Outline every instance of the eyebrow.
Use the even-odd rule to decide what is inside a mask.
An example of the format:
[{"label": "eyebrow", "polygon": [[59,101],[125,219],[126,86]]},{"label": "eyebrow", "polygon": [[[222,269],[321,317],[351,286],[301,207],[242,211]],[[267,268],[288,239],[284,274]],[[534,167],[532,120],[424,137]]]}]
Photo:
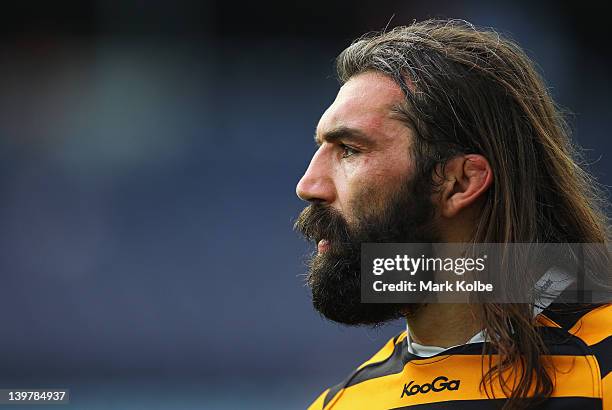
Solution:
[{"label": "eyebrow", "polygon": [[371,144],[373,141],[373,139],[358,129],[342,126],[326,132],[321,135],[315,132],[314,140],[317,145],[321,145],[325,141],[332,143],[342,140],[350,141],[361,144]]}]

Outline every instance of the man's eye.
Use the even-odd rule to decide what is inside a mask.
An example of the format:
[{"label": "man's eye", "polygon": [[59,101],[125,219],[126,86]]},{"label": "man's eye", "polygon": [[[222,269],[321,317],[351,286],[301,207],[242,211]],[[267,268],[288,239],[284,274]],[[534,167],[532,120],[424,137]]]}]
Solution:
[{"label": "man's eye", "polygon": [[359,151],[349,146],[342,144],[340,144],[340,146],[343,152],[342,154],[342,158],[346,158],[358,153]]}]

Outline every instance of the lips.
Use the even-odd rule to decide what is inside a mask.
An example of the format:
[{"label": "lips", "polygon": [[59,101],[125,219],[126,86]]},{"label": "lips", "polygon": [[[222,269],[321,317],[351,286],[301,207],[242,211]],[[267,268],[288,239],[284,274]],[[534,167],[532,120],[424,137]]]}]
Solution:
[{"label": "lips", "polygon": [[340,212],[327,205],[317,204],[311,204],[302,211],[295,223],[294,228],[304,236],[308,240],[314,242],[318,254],[336,252],[340,249],[333,249],[342,244],[351,242],[348,232],[348,227],[346,222]]},{"label": "lips", "polygon": [[326,239],[322,239],[318,241],[317,246],[318,253],[322,253],[326,252],[330,249],[331,245],[330,241]]}]

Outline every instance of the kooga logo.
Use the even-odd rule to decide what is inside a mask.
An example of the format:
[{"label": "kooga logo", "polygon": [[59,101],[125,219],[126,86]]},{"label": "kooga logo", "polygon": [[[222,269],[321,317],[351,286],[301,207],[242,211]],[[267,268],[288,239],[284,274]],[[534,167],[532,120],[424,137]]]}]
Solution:
[{"label": "kooga logo", "polygon": [[430,383],[426,383],[422,385],[414,384],[413,385],[414,381],[410,381],[408,384],[404,384],[403,392],[400,398],[402,398],[405,396],[411,396],[415,395],[419,393],[427,393],[431,391],[435,392],[439,392],[445,390],[455,391],[459,389],[460,384],[460,380],[453,380],[449,381],[448,377],[443,376],[439,376]]}]

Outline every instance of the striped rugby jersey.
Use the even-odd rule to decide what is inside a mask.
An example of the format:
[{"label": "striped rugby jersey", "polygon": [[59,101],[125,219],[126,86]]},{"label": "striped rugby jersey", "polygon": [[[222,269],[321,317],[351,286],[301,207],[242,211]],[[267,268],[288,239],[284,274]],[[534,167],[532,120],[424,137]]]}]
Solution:
[{"label": "striped rugby jersey", "polygon": [[[408,351],[405,331],[390,340],[380,351],[360,366],[341,383],[323,392],[308,409],[313,410],[406,409],[425,410],[500,409],[505,399],[499,387],[491,386],[496,398],[489,398],[480,387],[484,367],[489,359],[481,355],[484,343],[478,343],[456,346],[426,359],[412,354]],[[577,307],[569,305],[552,304],[537,317],[538,327],[549,351],[550,358],[556,370],[553,379],[555,386],[552,396],[536,408],[550,410],[586,410],[595,409],[612,410],[612,309],[612,304]]]}]

